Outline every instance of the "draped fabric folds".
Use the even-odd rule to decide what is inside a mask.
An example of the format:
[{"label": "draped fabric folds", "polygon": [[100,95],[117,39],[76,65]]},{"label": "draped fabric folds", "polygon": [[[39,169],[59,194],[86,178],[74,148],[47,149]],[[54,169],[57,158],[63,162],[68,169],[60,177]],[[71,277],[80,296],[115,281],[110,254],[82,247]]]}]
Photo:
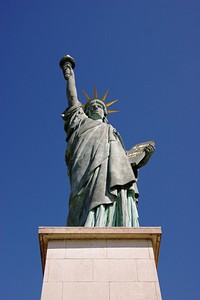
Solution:
[{"label": "draped fabric folds", "polygon": [[64,111],[65,126],[65,130],[67,134],[67,140],[68,144],[65,157],[69,175],[71,188],[71,192],[69,202],[69,210],[67,222],[67,226],[86,226],[91,227],[96,226],[100,227],[115,226],[120,226],[135,227],[139,226],[137,208],[137,200],[138,194],[135,176],[127,157],[125,149],[123,147],[119,133],[109,124],[88,118],[80,106],[73,106]]}]

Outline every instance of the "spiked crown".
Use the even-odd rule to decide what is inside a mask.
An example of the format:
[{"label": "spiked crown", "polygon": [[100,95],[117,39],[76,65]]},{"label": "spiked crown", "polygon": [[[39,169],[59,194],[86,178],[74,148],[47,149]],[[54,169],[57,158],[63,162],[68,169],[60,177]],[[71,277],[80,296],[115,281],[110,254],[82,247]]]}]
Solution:
[{"label": "spiked crown", "polygon": [[105,116],[108,114],[116,112],[120,112],[117,110],[110,110],[106,108],[110,107],[113,104],[119,100],[114,100],[108,103],[105,103],[105,100],[109,91],[109,89],[106,91],[102,98],[99,98],[97,92],[96,86],[94,86],[94,97],[92,98],[89,97],[87,93],[83,90],[84,95],[88,102],[86,104],[82,104],[82,105],[84,108],[85,113],[87,113],[89,106],[95,101],[96,101],[102,104],[103,108],[104,108],[104,112]]}]

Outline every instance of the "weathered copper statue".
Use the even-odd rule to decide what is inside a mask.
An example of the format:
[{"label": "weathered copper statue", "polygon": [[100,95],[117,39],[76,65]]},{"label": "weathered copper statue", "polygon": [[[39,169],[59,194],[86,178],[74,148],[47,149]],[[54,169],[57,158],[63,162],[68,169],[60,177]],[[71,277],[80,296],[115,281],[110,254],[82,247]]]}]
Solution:
[{"label": "weathered copper statue", "polygon": [[69,175],[71,188],[71,192],[69,202],[69,212],[67,222],[67,226],[106,227],[120,226],[131,227],[138,227],[139,225],[137,206],[138,199],[137,180],[137,170],[147,162],[154,150],[154,142],[149,142],[137,145],[127,152],[124,147],[122,140],[118,132],[107,122],[107,114],[117,111],[108,109],[110,105],[114,104],[116,100],[106,104],[105,100],[108,90],[103,97],[99,98],[95,87],[94,92],[94,97],[90,98],[84,90],[84,93],[88,101],[85,105],[81,104],[78,99],[74,74],[75,61],[71,56],[67,55],[61,59],[60,64],[67,82],[67,89],[68,107],[61,116],[65,122],[65,129],[67,136],[66,140],[68,144],[65,157]]}]

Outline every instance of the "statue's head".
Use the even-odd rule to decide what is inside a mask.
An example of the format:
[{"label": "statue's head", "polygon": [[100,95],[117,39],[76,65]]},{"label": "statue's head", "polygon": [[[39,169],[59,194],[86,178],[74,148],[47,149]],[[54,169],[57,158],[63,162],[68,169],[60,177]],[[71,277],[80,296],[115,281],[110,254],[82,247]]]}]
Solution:
[{"label": "statue's head", "polygon": [[102,100],[100,99],[92,99],[87,103],[86,104],[84,110],[88,117],[94,120],[103,120],[105,119],[107,114],[107,110],[106,106]]},{"label": "statue's head", "polygon": [[90,98],[84,90],[83,91],[83,92],[85,96],[88,101],[84,106],[84,110],[87,116],[92,119],[95,120],[103,120],[105,123],[107,120],[106,118],[107,114],[114,112],[118,112],[118,110],[108,110],[107,107],[108,107],[115,103],[118,100],[115,100],[109,103],[106,103],[104,102],[106,98],[108,91],[108,89],[102,98],[100,99],[97,94],[96,87],[95,85],[94,90],[94,98]]}]

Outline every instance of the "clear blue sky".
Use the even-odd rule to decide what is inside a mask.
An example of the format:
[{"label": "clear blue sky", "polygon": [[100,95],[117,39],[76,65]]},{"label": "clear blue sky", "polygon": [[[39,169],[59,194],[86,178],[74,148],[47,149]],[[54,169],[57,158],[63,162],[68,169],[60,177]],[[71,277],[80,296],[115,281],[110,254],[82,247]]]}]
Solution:
[{"label": "clear blue sky", "polygon": [[66,107],[65,82],[58,63],[62,56],[68,53],[75,57],[77,64],[75,69],[79,99],[85,101],[81,89],[84,88],[90,96],[96,83],[100,96],[109,88],[108,101],[120,99],[112,108],[119,109],[120,113],[110,115],[109,121],[121,134],[127,149],[131,148],[134,144],[152,139],[156,140],[156,152],[147,166],[141,170],[139,181],[140,195],[139,210],[141,226],[161,226],[163,231],[159,262],[159,275],[163,299],[168,300],[195,300],[199,298],[200,290],[200,262],[199,258],[200,238],[200,186],[199,182],[200,112],[200,2],[193,0],[188,1],[184,0],[126,0],[122,1],[64,0],[34,0],[2,0],[0,5],[1,35],[1,116],[0,120],[1,138],[1,203],[1,266],[0,271],[1,299],[31,300],[40,299],[42,279],[39,244],[37,234],[38,226],[65,226],[69,192],[69,184],[64,159],[64,154],[66,145],[62,119],[60,115]]}]

